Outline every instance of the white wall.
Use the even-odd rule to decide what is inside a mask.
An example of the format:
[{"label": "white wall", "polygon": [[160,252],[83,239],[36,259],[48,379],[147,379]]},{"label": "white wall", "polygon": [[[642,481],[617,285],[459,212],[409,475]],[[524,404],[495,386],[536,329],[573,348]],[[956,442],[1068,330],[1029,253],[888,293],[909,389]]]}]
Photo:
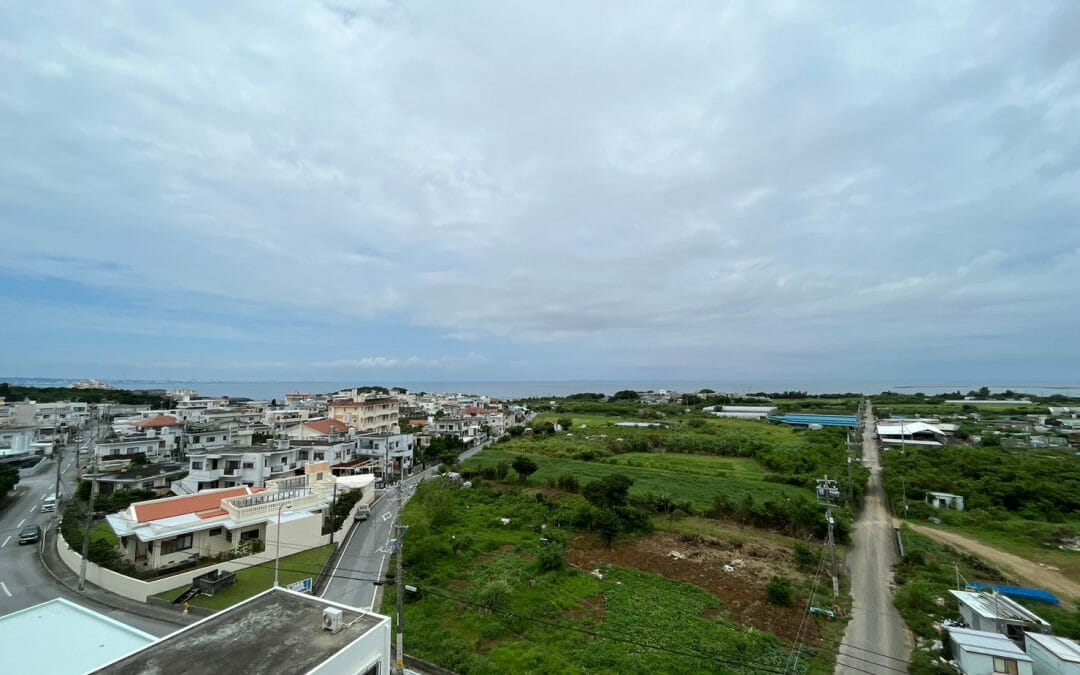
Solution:
[{"label": "white wall", "polygon": [[[954,653],[960,665],[961,672],[965,675],[994,675],[993,660],[991,656],[980,654],[975,654],[965,651],[954,644]],[[1018,661],[1018,675],[1033,675],[1031,663],[1024,661]]]},{"label": "white wall", "polygon": [[391,623],[387,617],[384,621],[309,672],[313,675],[355,675],[366,672],[375,662],[379,663],[378,674],[391,673]]},{"label": "white wall", "polygon": [[1063,662],[1055,656],[1048,650],[1034,640],[1028,639],[1025,643],[1027,654],[1033,659],[1032,670],[1033,675],[1080,675],[1080,664]]}]

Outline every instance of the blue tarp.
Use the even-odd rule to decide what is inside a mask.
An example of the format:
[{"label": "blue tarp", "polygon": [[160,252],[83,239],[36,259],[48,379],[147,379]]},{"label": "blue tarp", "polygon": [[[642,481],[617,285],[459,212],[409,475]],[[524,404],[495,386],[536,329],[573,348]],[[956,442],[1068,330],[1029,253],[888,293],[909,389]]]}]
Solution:
[{"label": "blue tarp", "polygon": [[787,424],[797,426],[808,426],[813,424],[829,427],[858,428],[859,424],[858,416],[808,414],[789,413],[781,416],[772,416],[767,419],[772,422]]},{"label": "blue tarp", "polygon": [[995,585],[978,582],[973,582],[966,584],[971,588],[975,590],[984,591],[994,590],[1001,594],[1011,598],[1045,603],[1052,605],[1059,605],[1060,601],[1055,595],[1043,590],[1018,587]]}]

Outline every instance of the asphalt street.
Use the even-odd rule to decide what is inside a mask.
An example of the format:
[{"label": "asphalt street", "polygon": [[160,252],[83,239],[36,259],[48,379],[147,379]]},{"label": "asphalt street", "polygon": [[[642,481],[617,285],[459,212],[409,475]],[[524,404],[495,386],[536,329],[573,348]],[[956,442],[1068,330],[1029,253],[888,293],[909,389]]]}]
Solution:
[{"label": "asphalt street", "polygon": [[[52,523],[58,513],[41,513],[41,503],[55,489],[56,461],[47,463],[37,475],[21,479],[16,489],[17,497],[0,512],[0,616],[5,615],[59,597],[72,601],[156,636],[162,636],[177,630],[178,626],[107,607],[83,598],[55,580],[43,567],[38,556],[37,544],[18,545],[18,533],[25,525],[38,524],[44,529]],[[77,483],[77,468],[75,464],[75,444],[62,455],[61,478],[64,492],[70,496]],[[84,464],[93,443],[94,427],[87,427],[84,440],[79,444]]]},{"label": "asphalt street", "polygon": [[863,445],[864,464],[871,472],[862,513],[857,518],[847,559],[853,602],[852,615],[845,632],[837,659],[835,674],[853,674],[871,672],[906,672],[909,653],[906,627],[893,602],[890,586],[892,567],[898,560],[892,525],[881,480],[880,456],[875,438],[875,419],[868,401],[865,411]]}]

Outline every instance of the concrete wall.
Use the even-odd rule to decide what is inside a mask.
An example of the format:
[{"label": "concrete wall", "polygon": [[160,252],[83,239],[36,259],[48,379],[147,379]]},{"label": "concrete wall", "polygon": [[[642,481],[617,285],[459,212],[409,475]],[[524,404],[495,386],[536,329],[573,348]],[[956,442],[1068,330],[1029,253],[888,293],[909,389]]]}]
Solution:
[{"label": "concrete wall", "polygon": [[311,675],[355,675],[364,673],[377,663],[378,667],[376,673],[391,673],[391,626],[389,618],[382,622],[364,635],[310,671]]}]

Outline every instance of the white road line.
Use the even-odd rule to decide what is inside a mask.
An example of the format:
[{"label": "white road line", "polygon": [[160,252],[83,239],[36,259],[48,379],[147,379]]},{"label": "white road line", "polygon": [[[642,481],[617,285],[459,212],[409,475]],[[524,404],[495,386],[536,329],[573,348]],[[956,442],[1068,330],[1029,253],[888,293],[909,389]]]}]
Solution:
[{"label": "white road line", "polygon": [[29,510],[31,513],[35,511],[37,508],[37,504],[36,504],[32,506],[31,507]]},{"label": "white road line", "polygon": [[11,537],[10,535],[4,540],[3,544],[0,544],[0,548],[4,547],[10,541]]},{"label": "white road line", "polygon": [[11,593],[3,582],[0,582],[0,587],[3,591],[8,597],[12,597],[12,593]]},{"label": "white road line", "polygon": [[41,495],[40,500],[45,500],[49,493],[47,492],[46,492]]},{"label": "white road line", "polygon": [[21,520],[17,527],[20,528],[23,526],[26,521],[24,518],[23,520]]}]

